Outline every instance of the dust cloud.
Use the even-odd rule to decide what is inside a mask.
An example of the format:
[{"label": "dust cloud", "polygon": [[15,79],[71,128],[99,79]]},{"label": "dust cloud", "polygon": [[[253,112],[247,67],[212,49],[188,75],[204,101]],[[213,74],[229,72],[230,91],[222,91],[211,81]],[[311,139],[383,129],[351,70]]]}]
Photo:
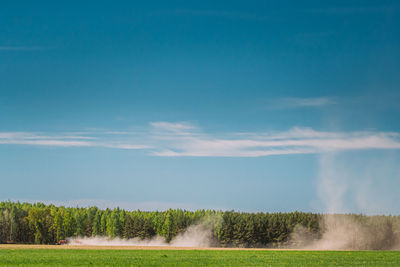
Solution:
[{"label": "dust cloud", "polygon": [[212,233],[210,228],[203,224],[196,224],[188,227],[184,232],[179,234],[173,239],[169,243],[165,241],[164,237],[158,236],[149,239],[145,239],[135,238],[131,239],[115,238],[111,239],[107,237],[73,237],[67,239],[69,245],[76,245],[99,246],[162,246],[185,247],[210,247],[211,243],[211,239]]},{"label": "dust cloud", "polygon": [[323,215],[320,222],[321,234],[312,233],[306,228],[302,226],[297,226],[292,233],[290,239],[290,248],[295,248],[319,250],[398,250],[400,247],[400,234],[398,230],[400,223],[390,216],[369,216],[346,214],[329,214]]},{"label": "dust cloud", "polygon": [[[369,215],[386,212],[395,206],[396,200],[388,198],[390,194],[378,194],[371,184],[371,180],[379,178],[378,186],[386,182],[385,178],[395,165],[386,163],[391,161],[385,158],[368,162],[340,161],[335,153],[328,153],[320,156],[320,168],[318,176],[318,194],[325,213],[321,218],[319,223],[320,233],[312,233],[305,227],[300,225],[296,226],[289,239],[289,247],[293,248],[327,250],[400,250],[400,222],[397,216],[371,216],[348,214],[351,210],[355,208]],[[400,173],[391,171],[398,177]],[[391,187],[387,182],[386,187]]]}]

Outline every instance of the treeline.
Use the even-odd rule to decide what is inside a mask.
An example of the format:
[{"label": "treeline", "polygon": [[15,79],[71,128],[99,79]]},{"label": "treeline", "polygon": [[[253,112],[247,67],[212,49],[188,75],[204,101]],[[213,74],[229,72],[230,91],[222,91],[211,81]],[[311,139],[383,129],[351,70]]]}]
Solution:
[{"label": "treeline", "polygon": [[84,208],[57,207],[53,205],[46,205],[42,203],[18,203],[7,201],[9,202],[0,202],[0,243],[22,243],[53,244],[65,238],[74,236],[87,237],[105,236],[111,238],[132,238],[147,239],[158,235],[165,238],[166,242],[170,242],[175,237],[186,230],[189,226],[202,223],[211,231],[213,245],[225,247],[231,246],[244,247],[265,247],[279,246],[288,242],[290,236],[295,228],[301,226],[313,239],[322,236],[320,224],[322,215],[318,214],[297,212],[285,213],[248,213],[229,211],[202,210],[190,211],[175,209],[151,212],[143,211],[126,211],[118,208],[102,210],[96,207]]},{"label": "treeline", "polygon": [[79,236],[84,237],[99,236],[147,239],[157,235],[165,238],[166,242],[171,241],[174,237],[183,232],[191,225],[202,223],[211,229],[214,246],[244,246],[249,247],[264,246],[285,241],[290,233],[297,224],[301,224],[312,232],[319,232],[319,215],[315,214],[295,212],[291,213],[242,213],[230,211],[223,211],[206,210],[188,211],[179,209],[149,212],[143,211],[126,211],[118,208],[102,210],[95,207],[83,208],[58,207],[41,203],[32,204],[28,203],[0,202],[0,243],[24,243],[53,244],[68,237]]}]

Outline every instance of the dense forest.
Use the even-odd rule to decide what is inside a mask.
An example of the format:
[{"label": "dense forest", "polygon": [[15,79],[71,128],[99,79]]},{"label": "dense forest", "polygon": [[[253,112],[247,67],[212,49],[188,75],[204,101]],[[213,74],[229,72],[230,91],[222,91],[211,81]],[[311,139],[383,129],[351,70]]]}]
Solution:
[{"label": "dense forest", "polygon": [[[173,209],[165,211],[128,211],[117,208],[102,210],[96,207],[84,208],[57,207],[52,205],[12,202],[7,202],[0,202],[0,243],[22,243],[53,244],[60,240],[70,237],[78,236],[83,237],[93,237],[100,236],[112,238],[118,237],[128,239],[133,238],[146,239],[161,235],[167,243],[192,225],[201,224],[206,225],[211,232],[213,246],[232,247],[275,247],[284,245],[288,243],[292,232],[300,227],[312,238],[318,239],[322,234],[325,228],[321,224],[322,215],[318,214],[298,212],[282,213],[249,213],[229,211],[200,210],[192,211]],[[390,228],[391,234],[397,230],[393,225],[400,221],[399,216],[376,216]],[[362,215],[350,215],[360,221],[370,221],[371,217]]]}]

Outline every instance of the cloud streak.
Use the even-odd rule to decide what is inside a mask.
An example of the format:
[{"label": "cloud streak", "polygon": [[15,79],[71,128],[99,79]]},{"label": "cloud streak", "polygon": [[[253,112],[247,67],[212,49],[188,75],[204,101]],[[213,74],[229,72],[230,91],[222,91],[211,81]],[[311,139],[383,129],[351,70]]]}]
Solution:
[{"label": "cloud streak", "polygon": [[73,133],[63,134],[48,134],[28,132],[0,132],[0,144],[7,145],[29,145],[38,146],[61,147],[98,147],[122,149],[146,149],[150,146],[143,144],[137,144],[124,140],[120,140],[113,138],[106,138],[107,133],[104,133],[97,136],[90,136],[74,135]]},{"label": "cloud streak", "polygon": [[354,150],[381,149],[400,149],[400,134],[393,132],[337,132],[317,131],[311,128],[295,127],[287,131],[275,132],[251,132],[241,133],[231,132],[219,134],[213,133],[206,133],[199,128],[189,123],[153,122],[143,131],[132,132],[122,131],[112,131],[119,134],[109,134],[111,131],[93,132],[62,133],[60,134],[24,132],[0,132],[0,144],[7,145],[24,145],[58,147],[99,147],[112,149],[145,150],[149,155],[163,157],[255,157],[296,154],[316,154],[328,152],[336,152]]},{"label": "cloud streak", "polygon": [[336,101],[331,97],[325,97],[303,98],[295,98],[291,97],[289,98],[282,98],[277,100],[274,106],[278,108],[305,108],[303,107],[319,108],[331,105],[336,104]]},{"label": "cloud streak", "polygon": [[337,132],[326,132],[318,131],[308,128],[294,128],[286,132],[268,133],[264,133],[226,134],[222,137],[212,135],[197,133],[191,134],[190,130],[183,130],[171,136],[171,132],[167,132],[168,138],[168,142],[161,143],[166,148],[159,151],[151,152],[157,156],[173,157],[182,156],[205,157],[255,157],[276,155],[320,153],[337,151],[375,149],[400,149],[399,134],[387,132],[353,132],[349,133]]}]

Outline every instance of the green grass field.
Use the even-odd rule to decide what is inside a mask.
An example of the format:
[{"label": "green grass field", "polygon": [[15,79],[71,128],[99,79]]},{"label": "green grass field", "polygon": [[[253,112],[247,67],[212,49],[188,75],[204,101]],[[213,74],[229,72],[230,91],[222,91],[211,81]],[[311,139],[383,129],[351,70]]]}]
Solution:
[{"label": "green grass field", "polygon": [[263,251],[241,250],[125,250],[69,249],[23,249],[25,248],[13,249],[7,248],[5,249],[0,249],[0,266],[272,266],[381,266],[400,266],[400,251]]}]

